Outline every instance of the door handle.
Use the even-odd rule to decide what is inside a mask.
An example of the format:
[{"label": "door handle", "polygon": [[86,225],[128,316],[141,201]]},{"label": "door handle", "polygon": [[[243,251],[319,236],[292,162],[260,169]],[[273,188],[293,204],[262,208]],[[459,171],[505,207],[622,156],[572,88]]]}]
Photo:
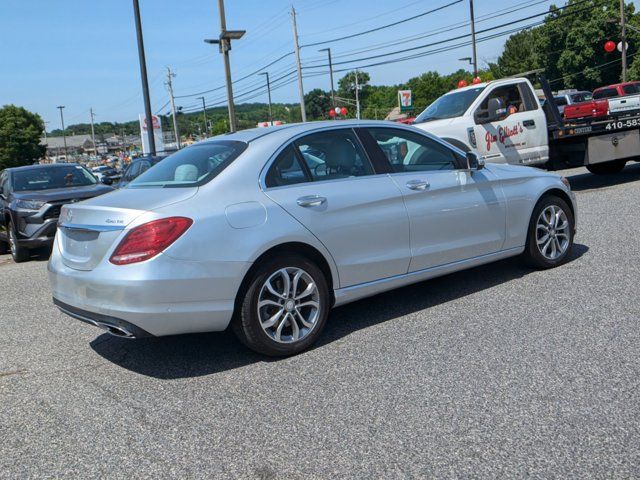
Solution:
[{"label": "door handle", "polygon": [[407,188],[411,189],[412,190],[426,190],[430,185],[428,181],[424,180],[419,180],[415,179],[417,180],[411,180],[406,183]]},{"label": "door handle", "polygon": [[302,207],[310,207],[319,206],[325,203],[327,199],[324,197],[316,195],[310,195],[308,196],[304,196],[297,199],[297,204]]},{"label": "door handle", "polygon": [[528,127],[535,127],[535,121],[531,119],[529,120],[524,120],[523,122],[523,126]]}]

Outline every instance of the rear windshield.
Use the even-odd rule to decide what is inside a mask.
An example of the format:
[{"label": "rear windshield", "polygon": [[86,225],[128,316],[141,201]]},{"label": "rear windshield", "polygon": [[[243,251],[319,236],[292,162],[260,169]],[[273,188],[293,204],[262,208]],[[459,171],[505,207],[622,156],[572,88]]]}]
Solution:
[{"label": "rear windshield", "polygon": [[79,165],[68,165],[66,166],[58,166],[46,168],[41,167],[30,169],[14,171],[12,175],[13,191],[22,191],[45,190],[70,187],[89,186],[97,183],[96,178],[85,168]]},{"label": "rear windshield", "polygon": [[636,83],[632,84],[628,84],[623,86],[623,92],[626,94],[633,94],[640,93],[640,84],[634,84]]},{"label": "rear windshield", "polygon": [[162,188],[199,186],[208,182],[220,173],[229,165],[248,147],[245,142],[220,140],[211,142],[204,142],[190,146],[171,155],[142,174],[130,183],[126,188],[158,187]]},{"label": "rear windshield", "polygon": [[614,97],[618,96],[618,93],[616,88],[604,88],[597,91],[593,93],[593,99],[611,98]]}]

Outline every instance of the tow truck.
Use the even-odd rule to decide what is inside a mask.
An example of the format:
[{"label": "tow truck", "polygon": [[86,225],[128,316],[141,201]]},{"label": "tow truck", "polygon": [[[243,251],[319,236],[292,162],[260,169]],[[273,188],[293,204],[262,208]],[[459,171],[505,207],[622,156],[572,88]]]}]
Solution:
[{"label": "tow truck", "polygon": [[[629,160],[640,160],[640,110],[607,111],[606,116],[565,120],[560,113],[548,82],[539,69],[512,77],[472,85],[449,92],[436,100],[416,118],[414,125],[439,137],[464,151],[476,151],[485,161],[532,166],[552,170],[584,166],[593,174],[611,174],[620,172]],[[544,108],[529,78],[534,75],[541,87],[544,97]]]}]

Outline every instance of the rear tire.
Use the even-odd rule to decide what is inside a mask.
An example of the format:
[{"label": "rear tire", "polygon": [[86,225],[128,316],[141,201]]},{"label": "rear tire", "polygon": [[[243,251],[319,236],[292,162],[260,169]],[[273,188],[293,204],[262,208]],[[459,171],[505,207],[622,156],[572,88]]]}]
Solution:
[{"label": "rear tire", "polygon": [[326,278],[319,267],[301,255],[283,255],[278,258],[264,263],[252,274],[245,289],[240,293],[239,304],[231,324],[233,331],[241,342],[251,349],[259,353],[271,356],[287,356],[296,354],[310,347],[319,337],[326,323],[330,306],[330,297]]},{"label": "rear tire", "polygon": [[626,164],[626,160],[615,160],[613,161],[605,162],[596,164],[586,165],[587,170],[593,174],[598,175],[603,175],[616,174],[621,172],[624,168]]},{"label": "rear tire", "polygon": [[553,195],[549,195],[540,199],[533,211],[529,225],[525,249],[523,257],[527,264],[536,269],[547,269],[556,267],[565,263],[568,259],[573,246],[575,223],[574,217],[569,206],[563,199]]},{"label": "rear tire", "polygon": [[7,231],[9,238],[9,246],[12,257],[15,263],[21,263],[29,260],[30,256],[29,250],[19,245],[16,231],[13,226],[12,222],[9,222]]}]

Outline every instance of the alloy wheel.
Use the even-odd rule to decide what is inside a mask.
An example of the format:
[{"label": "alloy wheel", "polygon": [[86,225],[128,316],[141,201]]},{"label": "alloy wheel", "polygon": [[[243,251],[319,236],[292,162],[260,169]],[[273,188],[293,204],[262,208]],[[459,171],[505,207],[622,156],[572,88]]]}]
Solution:
[{"label": "alloy wheel", "polygon": [[293,343],[299,341],[309,335],[316,326],[320,317],[321,309],[319,289],[312,277],[303,269],[296,267],[286,267],[278,270],[267,278],[261,288],[257,306],[259,322],[264,332],[273,340],[280,343]]},{"label": "alloy wheel", "polygon": [[568,249],[570,242],[570,224],[566,214],[563,209],[556,205],[550,205],[542,210],[537,220],[536,227],[536,241],[539,252],[548,260],[556,260],[562,256]]}]

